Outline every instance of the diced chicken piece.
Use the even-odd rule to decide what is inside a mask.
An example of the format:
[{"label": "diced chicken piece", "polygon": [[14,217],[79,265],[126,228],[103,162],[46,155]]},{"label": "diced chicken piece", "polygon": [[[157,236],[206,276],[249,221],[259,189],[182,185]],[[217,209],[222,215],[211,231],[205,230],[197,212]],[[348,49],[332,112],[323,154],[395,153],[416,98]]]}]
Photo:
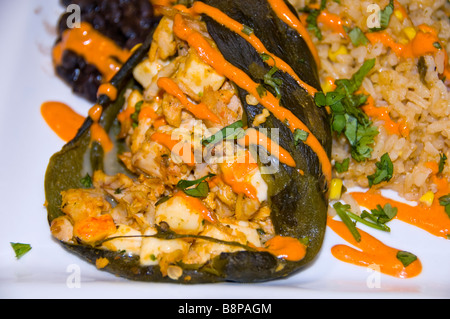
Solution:
[{"label": "diced chicken piece", "polygon": [[205,89],[209,86],[215,91],[219,90],[223,84],[225,80],[225,78],[217,73],[213,68],[203,62],[198,55],[194,50],[190,50],[188,55],[185,61],[181,64],[174,77],[177,81],[182,83],[192,91],[195,95],[199,96],[203,95]]},{"label": "diced chicken piece", "polygon": [[[161,20],[154,32],[153,39],[154,42],[157,46],[157,57],[161,59],[161,60],[165,60],[172,56],[176,54],[177,50],[177,46],[175,38],[173,31],[173,20],[168,17],[164,16]],[[152,52],[149,53],[152,55]]]},{"label": "diced chicken piece", "polygon": [[117,197],[114,195],[120,195],[122,190],[126,189],[134,185],[134,183],[132,179],[124,174],[119,173],[113,176],[108,176],[102,171],[95,171],[93,175],[93,183],[94,187],[103,189],[107,192],[114,197]]},{"label": "diced chicken piece", "polygon": [[[247,245],[251,244],[255,247],[261,247],[261,244],[258,233],[254,225],[247,222],[241,222],[235,223],[233,222],[228,224],[225,223],[219,226],[213,225],[207,225],[204,230],[200,235],[220,240],[232,242],[239,242],[240,244]],[[199,239],[192,245],[190,250],[182,262],[189,264],[202,264],[224,252],[234,252],[243,250],[243,248],[235,245],[231,245],[223,244],[212,241],[201,239]]]},{"label": "diced chicken piece", "polygon": [[129,226],[125,225],[120,225],[115,232],[106,238],[123,237],[127,238],[118,238],[109,240],[104,242],[102,246],[107,249],[114,251],[125,251],[132,254],[136,255],[140,254],[142,239],[141,232]]},{"label": "diced chicken piece", "polygon": [[164,94],[162,102],[162,108],[164,117],[168,124],[174,127],[179,127],[181,124],[182,118],[182,114],[183,106],[179,100],[175,97],[169,94]]},{"label": "diced chicken piece", "polygon": [[190,204],[186,199],[180,196],[174,196],[167,201],[161,204],[156,207],[155,220],[157,225],[163,222],[168,224],[171,230],[180,234],[191,234],[196,235],[203,230],[203,215],[193,207]]},{"label": "diced chicken piece", "polygon": [[253,199],[243,196],[243,194],[240,194],[237,199],[236,206],[235,215],[236,219],[245,221],[250,219],[256,214],[260,207],[260,203],[259,200]]},{"label": "diced chicken piece", "polygon": [[171,151],[158,143],[150,140],[149,142],[143,143],[142,147],[132,156],[132,165],[137,169],[154,178],[158,178],[165,184],[172,185],[176,185],[180,179],[185,178],[189,173],[187,166],[184,164],[176,164],[171,158]]},{"label": "diced chicken piece", "polygon": [[262,247],[257,229],[259,227],[253,223],[245,221],[233,221],[227,224],[232,230],[232,235],[236,240],[242,244],[247,245],[251,245],[255,247]]},{"label": "diced chicken piece", "polygon": [[89,217],[95,217],[100,216],[102,212],[108,212],[111,208],[110,203],[106,201],[104,191],[97,189],[74,189],[70,190],[61,192],[62,198],[62,205],[61,210],[67,215],[75,222],[85,219]]},{"label": "diced chicken piece", "polygon": [[[207,86],[204,90],[201,101],[210,108],[212,112],[218,116],[221,120],[223,126],[227,126],[232,124],[242,118],[243,109],[241,103],[239,99],[235,94],[234,89],[225,89],[215,90],[211,87]],[[209,126],[213,126],[214,123],[209,123],[208,122]]]},{"label": "diced chicken piece", "polygon": [[[189,250],[190,244],[187,242],[181,239],[166,240],[157,238],[149,237],[143,237],[142,242],[140,253],[140,261],[141,265],[145,266],[149,266],[161,264],[161,260],[163,260],[167,263],[174,262],[181,259]],[[158,233],[155,228],[149,228],[144,232],[144,236],[152,236]]]},{"label": "diced chicken piece", "polygon": [[148,89],[154,80],[154,77],[169,63],[158,59],[155,61],[151,61],[148,59],[146,59],[136,66],[136,67],[133,71],[133,75],[136,80],[141,84],[144,89]]},{"label": "diced chicken piece", "polygon": [[185,58],[180,56],[176,58],[168,64],[162,67],[160,71],[154,76],[153,75],[152,80],[150,84],[146,89],[144,93],[144,96],[147,101],[151,101],[153,99],[157,97],[160,92],[160,89],[157,83],[159,78],[166,77],[171,77],[175,73],[178,68],[180,64]]},{"label": "diced chicken piece", "polygon": [[52,235],[57,239],[64,242],[72,242],[73,234],[73,226],[71,222],[67,216],[62,216],[55,218],[52,222],[50,227]]},{"label": "diced chicken piece", "polygon": [[219,178],[218,178],[214,180],[214,187],[211,188],[211,191],[215,193],[220,200],[229,207],[234,209],[237,198],[237,197],[236,193],[234,193],[231,187],[223,182],[223,180]]},{"label": "diced chicken piece", "polygon": [[[151,220],[154,216],[143,216],[153,210],[152,206],[165,191],[165,187],[161,180],[157,179],[152,179],[140,176],[137,181],[133,181],[130,177],[120,173],[113,176],[109,176],[100,171],[96,171],[93,180],[95,186],[103,189],[119,203],[111,212],[115,220],[128,225],[131,221],[128,219],[133,217],[135,222],[141,223],[147,223],[146,219]],[[135,219],[137,213],[142,214]]]}]

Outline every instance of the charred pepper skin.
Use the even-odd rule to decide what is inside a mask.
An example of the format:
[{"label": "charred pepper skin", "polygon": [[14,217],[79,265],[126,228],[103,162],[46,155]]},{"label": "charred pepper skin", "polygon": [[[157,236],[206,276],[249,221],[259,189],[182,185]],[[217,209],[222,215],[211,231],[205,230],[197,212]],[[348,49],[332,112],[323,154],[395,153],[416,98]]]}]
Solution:
[{"label": "charred pepper skin", "polygon": [[[159,266],[141,266],[138,257],[126,255],[89,246],[61,243],[69,251],[94,264],[97,259],[106,258],[109,262],[102,270],[130,280],[153,282],[164,282],[190,284],[225,282],[251,283],[268,281],[287,277],[297,273],[313,262],[320,250],[325,235],[328,202],[327,197],[327,187],[317,155],[306,145],[296,143],[292,133],[286,125],[273,116],[269,116],[264,124],[254,128],[280,129],[280,145],[290,152],[298,164],[296,168],[280,165],[280,170],[274,174],[266,177],[272,212],[272,219],[277,235],[294,237],[309,242],[305,258],[297,262],[284,260],[266,252],[251,250],[220,254],[205,265],[180,265],[184,273],[177,281],[162,275]],[[233,1],[207,0],[206,4],[216,7],[240,22],[253,28],[254,32],[264,40],[266,46],[288,62],[302,79],[319,90],[320,86],[317,68],[305,42],[273,13],[266,0]],[[79,181],[83,176],[81,163],[88,152],[93,170],[101,168],[103,152],[99,147],[89,148],[89,128],[92,122],[87,120],[74,140],[70,142],[50,160],[46,175],[45,187],[49,222],[63,214],[60,209],[61,201],[60,191],[79,187]],[[294,80],[285,74],[278,72],[277,76],[283,79],[281,103],[307,124],[319,140],[329,155],[331,152],[331,137],[328,116],[324,110],[318,109],[313,100]],[[212,20],[204,17],[210,34],[227,60],[247,73],[256,81],[263,81],[253,70],[268,71],[259,54],[235,34]],[[136,84],[132,78],[132,69],[149,50],[151,39],[151,33],[145,42],[133,55],[112,81],[120,92]],[[113,102],[103,95],[98,102],[104,107],[103,125],[109,130],[117,130],[118,122],[114,121],[122,102],[120,98]],[[262,105],[250,105],[245,102],[247,93],[240,88],[239,95],[244,106],[246,123],[251,127],[255,116],[261,112]],[[159,236],[170,239],[171,234],[160,231]],[[307,63],[294,61],[297,56]],[[270,40],[273,34],[277,35],[276,40]],[[280,46],[277,41],[284,41]]]}]

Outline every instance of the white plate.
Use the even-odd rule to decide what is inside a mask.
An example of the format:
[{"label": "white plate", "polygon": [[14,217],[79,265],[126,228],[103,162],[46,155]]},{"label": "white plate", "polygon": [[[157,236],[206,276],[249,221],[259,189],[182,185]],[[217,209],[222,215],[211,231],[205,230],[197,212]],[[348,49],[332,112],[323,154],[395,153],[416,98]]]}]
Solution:
[{"label": "white plate", "polygon": [[[2,228],[0,232],[0,297],[5,298],[221,298],[284,299],[301,298],[450,298],[450,241],[435,237],[422,230],[395,220],[390,223],[391,233],[384,233],[359,226],[390,246],[415,253],[423,263],[423,271],[418,277],[410,279],[399,279],[373,272],[368,269],[341,262],[332,256],[330,250],[333,245],[346,242],[328,228],[323,248],[316,261],[301,273],[287,279],[260,284],[221,284],[194,286],[130,282],[100,271],[64,250],[50,235],[44,205],[44,175],[50,157],[65,144],[49,129],[40,114],[40,104],[50,99],[65,102],[82,114],[86,114],[91,105],[71,94],[70,89],[55,77],[51,63],[50,49],[55,38],[54,26],[63,10],[55,0],[0,1],[0,41],[2,48],[0,55],[2,63],[0,75],[0,187]],[[17,261],[9,242],[30,243],[33,250]],[[80,275],[81,281],[79,286],[73,284],[74,269]]]}]

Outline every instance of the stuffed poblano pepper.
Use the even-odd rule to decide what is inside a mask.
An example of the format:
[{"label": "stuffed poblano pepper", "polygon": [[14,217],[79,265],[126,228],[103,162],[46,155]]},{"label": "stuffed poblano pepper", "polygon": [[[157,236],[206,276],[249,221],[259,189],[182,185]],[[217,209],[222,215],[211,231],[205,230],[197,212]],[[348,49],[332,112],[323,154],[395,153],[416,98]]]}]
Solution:
[{"label": "stuffed poblano pepper", "polygon": [[52,234],[63,246],[104,270],[131,280],[193,284],[216,282],[259,282],[282,278],[294,274],[313,261],[321,248],[326,226],[328,200],[327,196],[331,173],[331,136],[327,110],[314,104],[314,95],[320,88],[317,67],[317,55],[308,35],[302,27],[294,10],[283,0],[209,0],[159,9],[163,15],[158,26],[111,81],[100,88],[98,101],[76,138],[50,159],[45,182],[48,216]]}]

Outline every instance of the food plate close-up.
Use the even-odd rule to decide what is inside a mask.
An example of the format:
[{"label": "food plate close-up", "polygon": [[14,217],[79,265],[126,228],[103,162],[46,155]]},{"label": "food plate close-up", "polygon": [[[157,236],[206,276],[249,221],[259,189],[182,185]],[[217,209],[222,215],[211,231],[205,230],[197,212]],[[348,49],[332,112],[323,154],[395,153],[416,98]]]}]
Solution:
[{"label": "food plate close-up", "polygon": [[126,298],[171,299],[449,298],[450,294],[450,119],[450,5],[449,1],[405,0],[358,1],[256,0],[51,0],[21,0],[1,3],[0,12],[3,70],[0,79],[1,176],[2,212],[6,227],[1,231],[0,292],[1,298]]}]

